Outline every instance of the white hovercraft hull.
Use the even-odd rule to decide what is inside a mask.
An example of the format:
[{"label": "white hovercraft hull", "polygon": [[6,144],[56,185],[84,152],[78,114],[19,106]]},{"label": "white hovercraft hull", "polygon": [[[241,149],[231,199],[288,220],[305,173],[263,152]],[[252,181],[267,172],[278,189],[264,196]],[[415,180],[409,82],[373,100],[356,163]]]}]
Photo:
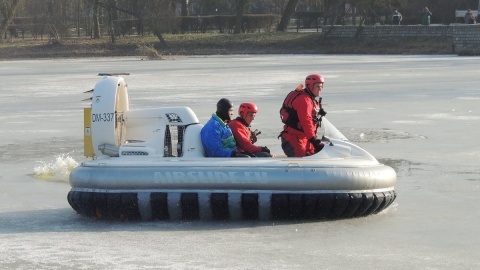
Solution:
[{"label": "white hovercraft hull", "polygon": [[[119,135],[93,141],[99,147],[94,160],[86,162],[73,170],[70,176],[71,189],[68,200],[73,209],[82,215],[95,218],[142,220],[185,220],[205,219],[224,220],[257,219],[264,220],[275,219],[330,219],[362,216],[377,213],[388,207],[396,198],[395,190],[396,174],[393,169],[380,163],[366,151],[349,141],[325,119],[326,133],[331,138],[322,151],[312,156],[300,158],[206,158],[198,135],[202,126],[190,109],[178,107],[149,110],[129,111],[128,102],[122,119],[126,136],[117,147]],[[118,129],[119,123],[100,123],[91,126],[94,138],[96,131],[105,137],[104,129]],[[117,77],[105,77],[113,81],[106,90],[97,84],[93,94],[106,96],[105,92],[124,80]],[[94,102],[92,106],[92,119],[98,118],[95,110],[109,110]],[[173,145],[170,139],[171,131],[177,128],[180,135]],[[118,93],[114,91],[114,96],[118,98]]]}]

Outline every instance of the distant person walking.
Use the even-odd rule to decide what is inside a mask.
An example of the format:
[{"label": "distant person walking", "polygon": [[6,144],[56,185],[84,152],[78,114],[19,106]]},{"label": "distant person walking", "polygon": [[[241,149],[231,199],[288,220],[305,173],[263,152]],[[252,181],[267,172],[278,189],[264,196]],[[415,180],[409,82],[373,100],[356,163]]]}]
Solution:
[{"label": "distant person walking", "polygon": [[464,17],[465,23],[466,24],[473,24],[477,23],[475,21],[475,17],[471,10],[472,9],[468,9]]},{"label": "distant person walking", "polygon": [[431,11],[425,6],[422,13],[422,25],[426,25],[426,26],[430,25],[430,18],[432,15]]},{"label": "distant person walking", "polygon": [[397,9],[394,9],[392,16],[392,24],[395,25],[400,25],[400,24],[402,20],[402,16],[400,12],[399,13]]}]

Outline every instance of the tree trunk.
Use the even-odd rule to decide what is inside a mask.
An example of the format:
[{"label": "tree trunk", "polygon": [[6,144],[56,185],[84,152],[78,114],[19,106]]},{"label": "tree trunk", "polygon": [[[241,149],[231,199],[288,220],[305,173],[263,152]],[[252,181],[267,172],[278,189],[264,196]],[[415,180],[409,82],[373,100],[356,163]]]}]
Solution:
[{"label": "tree trunk", "polygon": [[188,16],[188,0],[181,0],[181,16]]},{"label": "tree trunk", "polygon": [[160,31],[156,30],[154,32],[155,35],[159,40],[162,46],[167,48],[169,47],[167,42],[166,41],[163,37],[162,33]]},{"label": "tree trunk", "polygon": [[361,20],[357,28],[357,30],[355,34],[355,39],[359,40],[360,39],[364,29],[365,20],[366,20],[365,16],[362,16]]},{"label": "tree trunk", "polygon": [[333,20],[332,19],[331,24],[328,30],[325,32],[324,37],[326,37],[333,31],[334,27],[338,20],[339,20],[340,16],[344,14],[344,11],[345,1],[339,1],[337,4],[335,16]]},{"label": "tree trunk", "polygon": [[2,41],[4,36],[6,39],[7,30],[8,32],[8,27],[16,13],[16,10],[21,0],[13,0],[8,2],[4,2],[0,4],[0,13],[3,17],[3,19],[0,23],[0,42]]},{"label": "tree trunk", "polygon": [[181,25],[181,29],[182,33],[184,33],[188,30],[189,26],[187,22],[184,18],[184,17],[188,16],[188,0],[181,0],[181,16],[183,17],[182,20]]},{"label": "tree trunk", "polygon": [[234,34],[239,34],[241,33],[242,25],[243,18],[244,8],[246,4],[247,0],[236,0],[236,5],[237,3],[236,9],[235,26],[234,30]]},{"label": "tree trunk", "polygon": [[98,6],[99,0],[95,0],[94,2],[93,9],[93,38],[96,39],[100,39],[101,37],[99,19],[99,4]]},{"label": "tree trunk", "polygon": [[108,3],[108,15],[110,32],[111,40],[112,43],[115,43],[116,41],[115,25],[114,24],[117,19],[118,19],[118,15],[116,7],[117,7],[117,0],[109,0]]},{"label": "tree trunk", "polygon": [[109,7],[108,10],[108,17],[110,32],[109,30],[112,44],[114,44],[116,39],[115,35],[114,26],[114,20],[113,16],[114,16],[113,12],[113,8]]},{"label": "tree trunk", "polygon": [[277,27],[277,31],[281,31],[286,32],[288,28],[289,23],[292,16],[295,12],[296,7],[299,0],[289,0],[285,8],[285,10],[280,21],[280,22]]}]

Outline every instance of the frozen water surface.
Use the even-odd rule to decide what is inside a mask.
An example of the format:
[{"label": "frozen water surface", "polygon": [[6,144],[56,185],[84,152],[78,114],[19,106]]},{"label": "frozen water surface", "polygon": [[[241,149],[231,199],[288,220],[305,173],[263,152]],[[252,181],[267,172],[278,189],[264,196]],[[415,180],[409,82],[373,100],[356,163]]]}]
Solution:
[{"label": "frozen water surface", "polygon": [[[246,269],[343,269],[349,268],[416,269],[479,269],[480,176],[478,139],[480,135],[480,89],[478,81],[478,59],[453,56],[393,56],[281,55],[184,57],[159,61],[143,61],[136,59],[91,59],[4,61],[0,62],[0,202],[0,268],[5,269]],[[185,105],[193,109],[203,124],[208,120],[218,99],[226,96],[237,105],[242,102],[256,102],[260,110],[253,126],[262,131],[257,144],[266,145],[275,152],[282,154],[277,136],[281,129],[278,111],[286,94],[297,86],[309,73],[321,73],[327,78],[322,96],[328,119],[345,135],[397,171],[397,200],[385,211],[377,215],[361,218],[321,222],[115,222],[86,219],[77,215],[67,202],[69,170],[83,161],[83,108],[90,104],[81,100],[90,97],[82,92],[92,88],[99,79],[95,75],[100,72],[131,72],[127,78],[132,108],[151,108],[159,106]]]}]

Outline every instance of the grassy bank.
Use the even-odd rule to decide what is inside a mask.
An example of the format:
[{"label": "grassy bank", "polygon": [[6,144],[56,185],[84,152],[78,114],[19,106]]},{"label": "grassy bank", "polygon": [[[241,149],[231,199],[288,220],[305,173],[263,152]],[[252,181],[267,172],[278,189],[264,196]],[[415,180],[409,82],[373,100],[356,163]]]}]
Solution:
[{"label": "grassy bank", "polygon": [[81,38],[69,38],[58,41],[46,40],[20,39],[6,40],[0,43],[0,60],[19,59],[66,58],[89,57],[126,57],[159,58],[168,55],[203,55],[226,54],[452,54],[452,45],[451,41],[438,38],[383,38],[357,40],[349,38],[324,38],[320,33],[254,33],[237,35],[225,34],[202,34],[164,35],[169,46],[162,46],[156,37],[151,36],[139,37],[119,37],[113,45],[107,36],[101,39]]}]

